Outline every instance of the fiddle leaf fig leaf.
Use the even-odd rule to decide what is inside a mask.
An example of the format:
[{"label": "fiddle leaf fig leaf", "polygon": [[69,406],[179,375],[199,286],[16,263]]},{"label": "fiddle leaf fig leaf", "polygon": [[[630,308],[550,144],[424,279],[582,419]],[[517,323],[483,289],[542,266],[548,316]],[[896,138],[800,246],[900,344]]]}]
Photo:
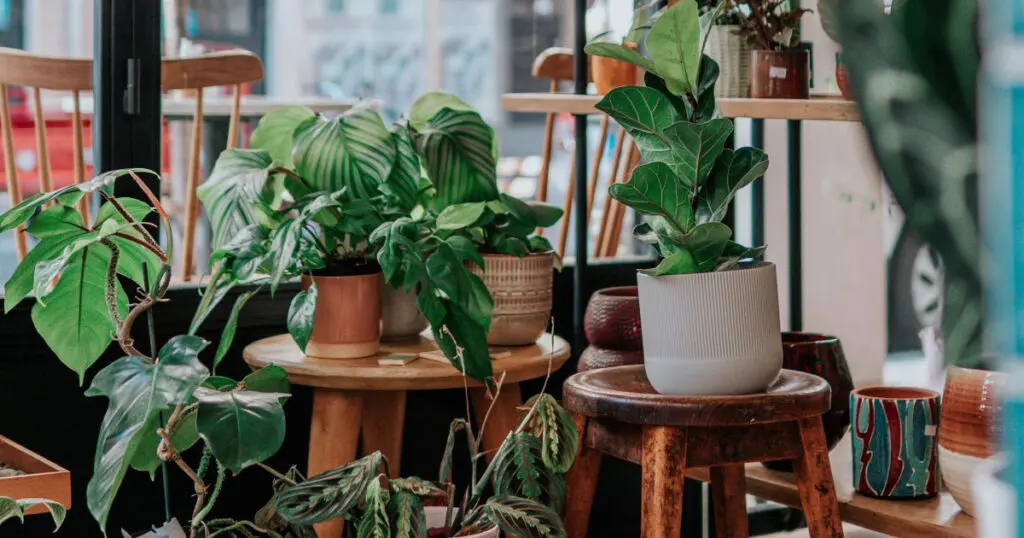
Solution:
[{"label": "fiddle leaf fig leaf", "polygon": [[653,162],[636,167],[628,183],[617,183],[609,187],[609,195],[616,200],[646,215],[655,215],[663,217],[683,234],[693,225],[694,218],[690,204],[689,192],[674,174],[669,166],[661,162]]},{"label": "fiddle leaf fig leaf", "polygon": [[493,200],[498,197],[496,173],[496,158],[492,150],[494,137],[493,130],[475,111],[457,110],[445,107],[435,114],[414,137],[415,146],[423,161],[429,178],[437,191],[434,200],[435,209],[440,211],[453,204]]},{"label": "fiddle leaf fig leaf", "polygon": [[371,481],[379,479],[385,460],[381,453],[377,451],[362,458],[312,477],[295,485],[285,487],[278,493],[277,502],[278,514],[286,521],[295,525],[313,525],[348,515],[364,501],[366,491]]},{"label": "fiddle leaf fig leaf", "polygon": [[658,69],[655,63],[645,57],[639,52],[633,48],[622,44],[609,42],[593,41],[586,44],[584,51],[587,55],[597,56],[610,58],[626,62],[637,66],[645,70],[654,72]]},{"label": "fiddle leaf fig leaf", "polygon": [[671,140],[669,147],[673,150],[667,154],[657,148],[645,148],[637,141],[641,154],[648,160],[667,163],[683,183],[694,193],[703,185],[717,158],[722,153],[726,141],[733,130],[732,121],[723,117],[701,123],[682,121],[672,125],[667,133]]},{"label": "fiddle leaf fig leaf", "polygon": [[748,147],[733,151],[726,148],[719,156],[708,180],[698,199],[697,212],[697,222],[721,221],[728,211],[729,204],[739,190],[765,174],[769,164],[767,155],[762,151]]},{"label": "fiddle leaf fig leaf", "polygon": [[631,136],[638,141],[642,139],[655,138],[658,142],[652,141],[645,144],[652,147],[667,147],[670,141],[663,133],[672,125],[685,119],[676,109],[668,97],[654,88],[637,86],[623,86],[614,89],[607,94],[597,103],[596,108],[607,114],[628,131]]},{"label": "fiddle leaf fig leaf", "polygon": [[269,177],[273,159],[267,151],[246,149],[228,149],[221,153],[214,166],[209,179],[197,189],[198,196],[206,210],[213,232],[212,246],[215,250],[230,243],[240,231],[247,227],[261,222],[261,216],[269,213],[269,209],[263,201],[261,195]]},{"label": "fiddle leaf fig leaf", "polygon": [[699,271],[712,271],[717,264],[731,236],[731,231],[728,226],[718,222],[709,222],[697,226],[683,237],[683,241],[686,248],[693,257]]},{"label": "fiddle leaf fig leaf", "polygon": [[687,249],[680,249],[669,255],[663,258],[655,268],[648,270],[640,270],[646,274],[655,276],[686,274],[698,272],[698,266],[692,254]]},{"label": "fiddle leaf fig leaf", "polygon": [[285,431],[285,415],[280,400],[289,394],[251,391],[247,390],[233,390],[226,392],[200,387],[194,394],[198,402],[197,426],[199,434],[207,443],[217,460],[234,473],[256,463],[264,461],[275,454],[283,443]]},{"label": "fiddle leaf fig leaf", "polygon": [[333,119],[318,117],[316,121],[303,122],[296,130],[294,155],[296,172],[310,183],[314,189],[332,192],[345,188],[354,199],[369,199],[375,195],[391,173],[397,150],[389,132],[377,112],[368,106],[360,105]]},{"label": "fiddle leaf fig leaf", "polygon": [[270,111],[261,118],[250,139],[250,147],[265,151],[275,163],[291,169],[294,165],[293,161],[294,133],[299,126],[316,118],[316,113],[304,106],[287,106]]},{"label": "fiddle leaf fig leaf", "polygon": [[161,348],[156,364],[140,357],[130,356],[115,361],[97,373],[90,388],[85,392],[86,396],[106,396],[110,402],[100,428],[93,472],[87,487],[87,498],[89,509],[102,528],[106,527],[107,518],[126,471],[145,435],[143,429],[146,424],[153,424],[154,417],[160,412],[187,401],[208,374],[207,368],[198,360],[198,353],[207,343],[201,339],[193,336],[177,336]]},{"label": "fiddle leaf fig leaf", "polygon": [[671,83],[678,85],[677,95],[696,87],[701,52],[700,41],[701,34],[697,6],[695,0],[682,0],[675,5],[667,9],[653,25],[646,39],[645,44],[654,64],[656,73]]},{"label": "fiddle leaf fig leaf", "polygon": [[295,296],[290,305],[287,318],[287,328],[298,346],[304,353],[313,331],[313,325],[318,293],[315,283],[311,283],[309,287]]},{"label": "fiddle leaf fig leaf", "polygon": [[507,535],[523,538],[565,538],[565,530],[558,514],[550,508],[536,501],[519,497],[502,495],[490,498],[484,505],[484,510],[489,519]]}]

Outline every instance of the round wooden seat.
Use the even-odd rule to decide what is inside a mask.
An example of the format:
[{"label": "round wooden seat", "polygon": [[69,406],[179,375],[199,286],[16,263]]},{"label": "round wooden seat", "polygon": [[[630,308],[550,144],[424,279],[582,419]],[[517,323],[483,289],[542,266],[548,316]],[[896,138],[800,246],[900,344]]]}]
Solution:
[{"label": "round wooden seat", "polygon": [[630,424],[670,426],[739,426],[780,422],[820,416],[830,408],[830,386],[826,381],[815,375],[785,369],[765,393],[727,396],[674,396],[658,394],[650,385],[642,365],[630,365],[583,372],[571,376],[564,384],[564,404],[567,409],[591,418],[607,418]]}]

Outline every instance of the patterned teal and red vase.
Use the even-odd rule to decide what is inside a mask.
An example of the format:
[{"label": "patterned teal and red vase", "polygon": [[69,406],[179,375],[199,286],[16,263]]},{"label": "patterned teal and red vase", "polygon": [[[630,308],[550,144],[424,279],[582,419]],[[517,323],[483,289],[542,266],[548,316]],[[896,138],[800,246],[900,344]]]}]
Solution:
[{"label": "patterned teal and red vase", "polygon": [[875,497],[891,499],[913,499],[931,497],[937,494],[941,486],[938,461],[939,394],[933,391],[919,388],[878,386],[855,390],[850,397],[852,431],[851,436],[852,451],[853,483],[858,493]]},{"label": "patterned teal and red vase", "polygon": [[[783,352],[783,368],[814,374],[824,379],[830,384],[832,391],[830,410],[822,417],[829,450],[833,449],[845,435],[850,426],[850,417],[849,396],[854,387],[852,376],[839,339],[834,336],[803,332],[783,332],[782,336]],[[764,463],[768,468],[776,470],[792,471],[792,464],[785,460]]]}]

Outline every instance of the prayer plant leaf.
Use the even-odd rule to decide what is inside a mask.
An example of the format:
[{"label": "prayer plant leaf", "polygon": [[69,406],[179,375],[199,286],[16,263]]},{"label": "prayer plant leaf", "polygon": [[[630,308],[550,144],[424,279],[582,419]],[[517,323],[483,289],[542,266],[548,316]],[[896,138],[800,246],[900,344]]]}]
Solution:
[{"label": "prayer plant leaf", "polygon": [[536,501],[513,496],[496,496],[489,499],[484,505],[484,510],[489,519],[505,533],[510,536],[521,538],[564,538],[565,530],[558,514],[550,508]]},{"label": "prayer plant leaf", "polygon": [[525,407],[534,410],[525,425],[524,432],[529,433],[540,439],[540,450],[542,461],[551,472],[561,474],[567,473],[575,460],[579,446],[578,432],[569,412],[563,408],[558,403],[550,394],[541,393],[536,395],[526,402]]},{"label": "prayer plant leaf", "polygon": [[[407,491],[397,491],[391,494],[387,508],[388,518],[391,522],[391,535],[395,538],[427,538],[428,534],[424,507],[420,497]],[[391,480],[393,487],[395,480]]]},{"label": "prayer plant leaf", "polygon": [[344,516],[360,505],[364,500],[370,481],[378,479],[386,461],[380,452],[375,452],[362,458],[312,477],[293,486],[286,486],[278,493],[277,502],[278,514],[287,522],[297,525],[313,525]]}]

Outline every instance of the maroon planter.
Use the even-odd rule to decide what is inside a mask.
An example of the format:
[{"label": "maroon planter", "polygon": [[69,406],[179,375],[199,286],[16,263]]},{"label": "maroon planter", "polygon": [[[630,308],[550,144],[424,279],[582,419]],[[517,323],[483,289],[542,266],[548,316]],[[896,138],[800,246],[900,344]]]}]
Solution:
[{"label": "maroon planter", "polygon": [[[844,437],[850,426],[850,394],[855,386],[838,337],[811,333],[797,332],[784,332],[782,336],[784,357],[783,368],[814,374],[828,381],[832,388],[831,401],[831,409],[822,417],[829,451]],[[777,470],[791,470],[790,461],[765,462],[766,467]]]},{"label": "maroon planter", "polygon": [[755,50],[752,53],[751,72],[751,98],[804,99],[809,98],[809,53],[805,50],[789,50],[781,51]]},{"label": "maroon planter", "polygon": [[620,365],[641,364],[643,360],[638,293],[636,285],[603,289],[596,292],[591,298],[585,315],[584,326],[586,336],[590,345],[582,354],[577,369],[581,371]]}]

